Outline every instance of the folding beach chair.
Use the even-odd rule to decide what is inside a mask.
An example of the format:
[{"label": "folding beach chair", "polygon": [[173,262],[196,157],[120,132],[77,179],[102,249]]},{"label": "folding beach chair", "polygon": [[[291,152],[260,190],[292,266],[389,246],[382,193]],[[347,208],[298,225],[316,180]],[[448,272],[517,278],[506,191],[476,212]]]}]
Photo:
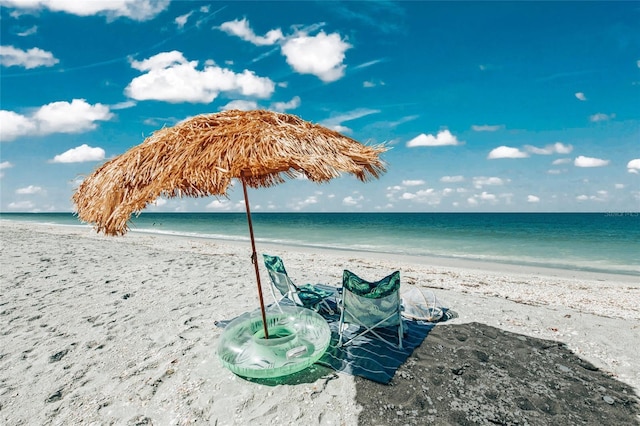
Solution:
[{"label": "folding beach chair", "polygon": [[[282,260],[280,257],[263,254],[265,265],[271,281],[271,291],[277,306],[283,299],[288,299],[297,305],[311,309],[317,312],[324,308],[328,313],[333,314],[334,312],[327,300],[335,297],[336,292],[329,289],[323,289],[311,284],[307,284],[300,286],[295,285],[289,277],[287,273]],[[276,293],[280,293],[279,297]]]},{"label": "folding beach chair", "polygon": [[[343,277],[342,297],[340,303],[341,314],[339,328],[339,346],[348,345],[361,336],[370,333],[379,339],[393,346],[397,346],[379,334],[376,330],[383,327],[397,327],[398,342],[397,347],[402,349],[403,325],[401,312],[402,308],[400,294],[400,272],[397,271],[376,282],[368,282],[357,276],[348,270],[344,270]],[[350,323],[360,327],[357,335],[344,342],[345,332]]]}]

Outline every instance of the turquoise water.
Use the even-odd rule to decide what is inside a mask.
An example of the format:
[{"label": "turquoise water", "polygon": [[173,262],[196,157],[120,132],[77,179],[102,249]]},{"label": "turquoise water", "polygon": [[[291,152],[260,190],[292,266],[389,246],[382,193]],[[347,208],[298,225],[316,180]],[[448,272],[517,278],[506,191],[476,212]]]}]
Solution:
[{"label": "turquoise water", "polygon": [[[468,259],[568,269],[640,275],[640,213],[253,213],[252,218],[257,242],[280,243],[290,245]],[[131,231],[182,235],[203,238],[211,238],[248,241],[248,227],[245,213],[144,213],[132,220]],[[76,217],[67,213],[12,214],[2,213],[0,219],[45,222],[72,225],[80,225]]]}]

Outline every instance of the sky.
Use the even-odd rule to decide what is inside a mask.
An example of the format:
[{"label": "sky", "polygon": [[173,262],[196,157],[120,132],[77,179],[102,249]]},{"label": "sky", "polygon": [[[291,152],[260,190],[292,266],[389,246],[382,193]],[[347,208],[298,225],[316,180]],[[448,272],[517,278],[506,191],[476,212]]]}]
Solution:
[{"label": "sky", "polygon": [[[154,131],[196,115],[234,109],[265,109],[289,113],[338,131],[365,144],[385,144],[387,172],[378,179],[364,184],[348,174],[321,185],[297,178],[272,188],[248,190],[253,212],[640,212],[640,4],[636,2],[493,2],[225,1],[113,0],[88,1],[44,0],[0,0],[0,212],[72,212],[71,196],[83,178],[106,161],[139,144]],[[151,211],[231,212],[244,210],[242,188],[235,184],[227,198],[161,198],[146,208]]]}]

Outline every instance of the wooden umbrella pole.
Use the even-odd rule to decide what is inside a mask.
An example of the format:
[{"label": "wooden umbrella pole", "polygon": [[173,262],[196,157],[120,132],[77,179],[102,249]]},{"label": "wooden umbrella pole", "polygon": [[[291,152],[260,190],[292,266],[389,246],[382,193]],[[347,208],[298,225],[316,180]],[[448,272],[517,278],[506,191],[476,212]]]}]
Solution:
[{"label": "wooden umbrella pole", "polygon": [[244,197],[248,222],[250,236],[252,248],[252,254],[251,258],[254,265],[257,283],[258,292],[260,301],[260,305],[264,329],[265,339],[269,339],[266,317],[266,313],[264,303],[262,290],[260,278],[258,262],[252,223],[249,202],[247,192],[246,184],[244,180],[245,179],[241,179],[243,187]]}]

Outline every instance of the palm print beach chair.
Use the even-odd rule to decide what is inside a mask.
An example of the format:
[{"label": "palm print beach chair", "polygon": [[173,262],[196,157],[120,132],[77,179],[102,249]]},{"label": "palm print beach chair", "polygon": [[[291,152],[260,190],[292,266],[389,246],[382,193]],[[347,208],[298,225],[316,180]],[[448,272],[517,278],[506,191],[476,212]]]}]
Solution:
[{"label": "palm print beach chair", "polygon": [[[344,270],[343,279],[342,298],[340,304],[341,314],[339,328],[339,346],[345,346],[361,336],[369,333],[394,347],[396,345],[383,337],[375,330],[382,327],[397,327],[398,342],[397,347],[402,349],[403,328],[400,289],[400,272],[397,271],[376,282],[369,282],[364,280],[348,270]],[[345,332],[349,324],[354,324],[360,327],[357,335],[344,342]]]},{"label": "palm print beach chair", "polygon": [[[271,292],[278,305],[283,299],[288,299],[297,305],[317,311],[324,309],[331,314],[333,314],[333,310],[327,302],[328,299],[335,298],[335,292],[319,288],[311,284],[307,284],[300,286],[295,285],[288,275],[281,257],[263,254],[264,262],[271,281]],[[278,297],[277,293],[281,294]]]}]

